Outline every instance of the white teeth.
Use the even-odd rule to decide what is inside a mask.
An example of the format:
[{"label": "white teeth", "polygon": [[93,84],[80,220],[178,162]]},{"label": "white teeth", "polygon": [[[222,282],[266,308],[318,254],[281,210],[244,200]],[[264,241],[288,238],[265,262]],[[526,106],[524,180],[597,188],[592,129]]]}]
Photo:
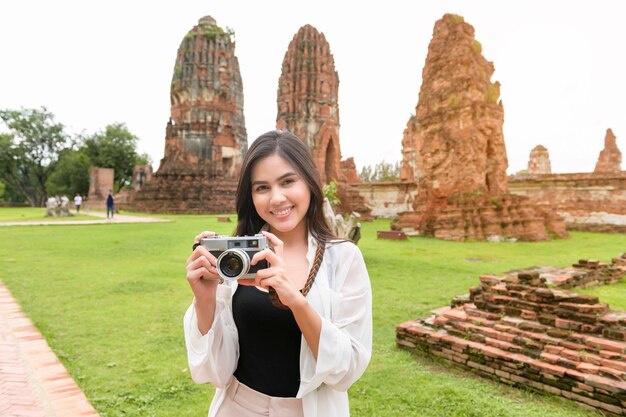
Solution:
[{"label": "white teeth", "polygon": [[272,211],[272,213],[276,216],[283,216],[289,213],[292,209],[291,207],[290,207],[283,210],[277,211]]}]

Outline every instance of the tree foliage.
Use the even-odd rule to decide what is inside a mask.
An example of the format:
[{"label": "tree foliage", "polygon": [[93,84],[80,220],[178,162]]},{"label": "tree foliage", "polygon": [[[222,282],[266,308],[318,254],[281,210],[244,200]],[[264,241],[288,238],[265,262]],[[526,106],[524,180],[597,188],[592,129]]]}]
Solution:
[{"label": "tree foliage", "polygon": [[114,185],[116,190],[131,182],[134,165],[151,163],[150,158],[146,153],[138,154],[136,150],[138,139],[123,123],[109,125],[95,134],[81,138],[73,138],[66,134],[63,125],[55,121],[55,116],[44,107],[38,109],[0,110],[0,122],[6,126],[6,132],[0,134],[0,179],[3,191],[0,200],[19,202],[27,201],[31,206],[42,206],[49,195],[58,194],[72,195],[76,193],[87,194],[89,189],[89,170],[93,166],[115,169]]},{"label": "tree foliage", "polygon": [[0,134],[0,177],[7,185],[23,194],[31,206],[42,206],[47,196],[45,185],[48,178],[54,170],[61,151],[71,145],[70,137],[64,132],[64,126],[54,120],[54,115],[48,111],[44,106],[39,109],[0,110],[0,119],[8,129],[10,133]]},{"label": "tree foliage", "polygon": [[397,181],[399,178],[399,162],[394,163],[382,162],[375,164],[374,166],[370,165],[363,166],[359,175],[360,179],[365,182],[374,182]]},{"label": "tree foliage", "polygon": [[132,174],[134,166],[138,160],[141,160],[142,156],[138,156],[135,148],[139,138],[129,131],[124,123],[116,123],[111,125],[107,125],[103,130],[85,138],[83,144],[82,148],[95,167],[114,168],[114,187],[116,191],[125,185],[129,185],[132,180]]},{"label": "tree foliage", "polygon": [[89,191],[90,179],[89,171],[92,164],[88,156],[81,150],[66,149],[62,152],[55,169],[46,182],[46,189],[49,195],[66,195],[70,196],[76,193],[83,195],[87,195]]},{"label": "tree foliage", "polygon": [[330,183],[323,186],[323,192],[324,196],[328,199],[331,206],[335,207],[341,204],[341,202],[337,194],[337,185],[335,180],[334,179],[330,181]]}]

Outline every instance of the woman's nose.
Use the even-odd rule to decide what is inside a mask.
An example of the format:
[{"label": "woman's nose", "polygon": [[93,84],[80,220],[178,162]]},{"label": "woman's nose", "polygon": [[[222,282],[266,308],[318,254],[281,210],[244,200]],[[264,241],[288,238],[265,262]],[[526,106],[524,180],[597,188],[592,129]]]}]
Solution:
[{"label": "woman's nose", "polygon": [[278,187],[273,187],[271,193],[271,202],[275,204],[275,203],[279,203],[285,200],[285,198],[284,194],[280,188]]}]

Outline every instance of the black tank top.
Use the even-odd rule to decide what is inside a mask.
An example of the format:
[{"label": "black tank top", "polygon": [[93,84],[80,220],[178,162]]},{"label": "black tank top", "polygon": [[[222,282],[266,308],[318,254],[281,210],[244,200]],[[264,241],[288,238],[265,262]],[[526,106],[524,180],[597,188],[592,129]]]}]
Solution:
[{"label": "black tank top", "polygon": [[300,382],[300,371],[299,362],[301,342],[301,332],[290,309],[279,309],[272,305],[268,294],[253,286],[247,286],[239,285],[232,299],[233,317],[238,330],[240,354],[237,367],[234,375],[240,382],[257,391],[275,397],[296,397]]}]

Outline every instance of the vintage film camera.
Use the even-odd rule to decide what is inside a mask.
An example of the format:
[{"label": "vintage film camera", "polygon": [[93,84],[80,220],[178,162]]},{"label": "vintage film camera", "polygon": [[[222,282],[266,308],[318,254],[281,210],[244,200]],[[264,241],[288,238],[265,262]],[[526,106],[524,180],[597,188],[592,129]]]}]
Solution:
[{"label": "vintage film camera", "polygon": [[216,268],[218,273],[223,279],[228,280],[245,279],[254,278],[258,270],[270,267],[268,263],[264,258],[255,265],[250,264],[252,257],[257,253],[269,247],[267,238],[261,234],[257,234],[253,236],[232,237],[228,236],[214,236],[201,239],[201,245],[217,258],[217,263]]}]

